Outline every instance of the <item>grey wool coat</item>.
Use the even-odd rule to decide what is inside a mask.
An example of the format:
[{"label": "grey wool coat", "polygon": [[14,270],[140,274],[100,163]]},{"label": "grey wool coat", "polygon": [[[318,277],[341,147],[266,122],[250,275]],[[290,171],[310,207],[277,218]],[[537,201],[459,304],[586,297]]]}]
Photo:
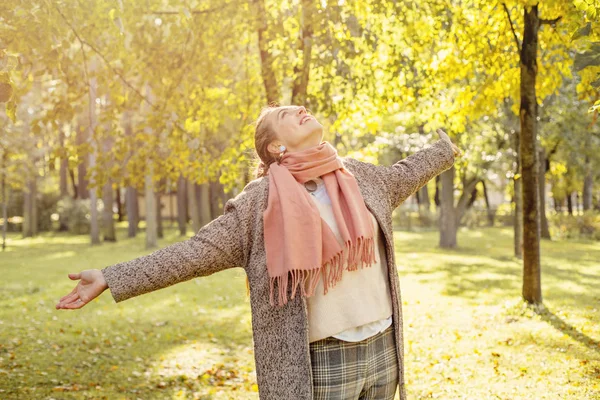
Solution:
[{"label": "grey wool coat", "polygon": [[[267,204],[269,180],[265,177],[253,180],[234,198],[226,202],[223,214],[204,226],[191,238],[168,246],[144,256],[103,268],[102,271],[115,302],[121,301],[198,277],[206,276],[233,267],[244,268],[249,280],[252,322],[257,382],[260,400],[313,400],[312,373],[309,346],[309,335],[306,299],[298,295],[283,306],[271,306],[269,302],[269,288],[263,232],[263,212]],[[385,243],[393,308],[393,324],[398,359],[400,400],[405,400],[403,323],[398,272],[396,268],[392,224],[392,211],[430,180],[452,166],[454,162],[454,153],[449,141],[439,140],[392,165],[375,165],[347,157],[341,157],[345,168],[354,175],[367,207],[379,222]]]}]

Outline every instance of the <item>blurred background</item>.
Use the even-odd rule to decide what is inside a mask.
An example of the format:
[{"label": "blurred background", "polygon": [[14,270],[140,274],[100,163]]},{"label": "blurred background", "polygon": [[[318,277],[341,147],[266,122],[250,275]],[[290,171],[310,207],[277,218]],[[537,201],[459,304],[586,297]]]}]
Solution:
[{"label": "blurred background", "polygon": [[108,294],[77,312],[55,311],[52,305],[75,285],[65,274],[130,259],[188,237],[222,213],[224,204],[255,177],[254,122],[266,104],[303,105],[324,125],[325,138],[344,156],[389,165],[437,141],[436,127],[444,129],[463,154],[449,170],[437,176],[394,211],[399,269],[405,294],[407,386],[411,398],[583,399],[600,397],[600,296],[600,131],[597,121],[600,90],[599,0],[465,0],[355,0],[218,0],[4,0],[0,5],[0,185],[2,241],[0,303],[0,398],[258,398],[252,355],[250,315],[241,271],[228,271],[115,305]]}]

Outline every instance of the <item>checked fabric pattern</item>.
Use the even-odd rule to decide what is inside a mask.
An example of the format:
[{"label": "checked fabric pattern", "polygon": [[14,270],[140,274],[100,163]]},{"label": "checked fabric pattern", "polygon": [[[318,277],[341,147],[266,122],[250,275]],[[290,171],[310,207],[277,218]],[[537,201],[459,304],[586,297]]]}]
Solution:
[{"label": "checked fabric pattern", "polygon": [[313,386],[314,400],[393,400],[398,386],[398,370],[393,329],[393,325],[383,331],[360,342],[347,342],[331,337],[310,343],[310,351],[313,376]]}]

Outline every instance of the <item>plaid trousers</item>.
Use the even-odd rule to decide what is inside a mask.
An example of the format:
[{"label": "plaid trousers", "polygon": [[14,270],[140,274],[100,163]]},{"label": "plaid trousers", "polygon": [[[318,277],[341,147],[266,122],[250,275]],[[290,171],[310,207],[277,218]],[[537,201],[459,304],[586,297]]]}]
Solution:
[{"label": "plaid trousers", "polygon": [[399,383],[399,377],[393,325],[383,331],[360,342],[347,342],[331,337],[310,343],[310,351],[313,376],[313,388],[314,400],[393,400]]}]

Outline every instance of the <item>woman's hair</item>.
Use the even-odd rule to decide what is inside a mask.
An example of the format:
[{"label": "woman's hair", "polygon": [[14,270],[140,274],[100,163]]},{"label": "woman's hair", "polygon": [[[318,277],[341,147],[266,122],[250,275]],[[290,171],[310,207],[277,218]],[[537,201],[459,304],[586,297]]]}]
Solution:
[{"label": "woman's hair", "polygon": [[[254,139],[255,149],[258,156],[257,164],[255,167],[255,178],[267,176],[269,167],[274,162],[278,160],[273,154],[268,151],[268,145],[277,138],[276,133],[269,122],[266,121],[266,117],[272,112],[280,106],[273,103],[264,107],[263,107],[258,118],[255,123],[255,132]],[[250,293],[249,280],[246,275],[246,281],[247,297]]]},{"label": "woman's hair", "polygon": [[268,121],[266,121],[266,117],[272,112],[279,107],[275,103],[267,106],[263,107],[255,124],[255,132],[254,139],[255,149],[259,159],[259,161],[255,168],[255,177],[258,178],[266,176],[270,165],[277,160],[276,156],[269,152],[268,145],[277,138],[276,132]]}]

